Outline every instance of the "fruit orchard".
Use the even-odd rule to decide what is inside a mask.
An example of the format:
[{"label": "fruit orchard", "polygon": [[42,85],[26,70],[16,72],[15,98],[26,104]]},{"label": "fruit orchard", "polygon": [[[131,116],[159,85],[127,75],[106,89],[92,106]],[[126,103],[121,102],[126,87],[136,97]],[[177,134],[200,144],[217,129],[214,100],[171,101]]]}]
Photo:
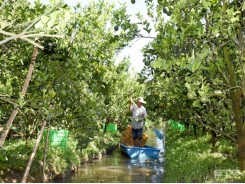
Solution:
[{"label": "fruit orchard", "polygon": [[[143,26],[147,34],[151,32],[148,21],[141,15],[137,13],[139,23],[132,23],[125,4],[118,8],[106,1],[92,2],[84,8],[79,4],[72,8],[61,1],[51,0],[49,5],[44,5],[38,1],[32,3],[25,1],[1,0],[0,55],[0,107],[1,136],[0,144],[3,148],[6,137],[13,131],[25,140],[36,138],[43,121],[47,121],[48,127],[55,129],[66,129],[70,131],[72,136],[83,143],[82,149],[88,146],[95,137],[100,133],[101,125],[107,122],[117,122],[119,133],[123,131],[129,122],[130,114],[128,110],[129,98],[143,96],[147,102],[149,118],[157,123],[161,119],[172,119],[177,120],[188,126],[193,125],[194,129],[201,128],[212,133],[212,139],[216,140],[219,135],[237,143],[238,160],[239,170],[245,170],[244,86],[245,82],[244,64],[245,60],[244,49],[245,3],[240,0],[228,1],[224,0],[180,1],[159,1],[145,0],[148,10],[148,16],[154,21],[154,25],[157,35],[152,42],[143,48],[145,68],[136,77],[132,77],[129,72],[130,61],[126,58],[117,65],[114,64],[119,53],[135,39],[146,39],[148,37],[140,34],[139,26]],[[131,6],[137,6],[137,1],[131,0]],[[168,15],[169,21],[165,20]]]},{"label": "fruit orchard", "polygon": [[[147,90],[153,92],[159,92],[159,98],[149,96],[148,100],[155,98],[150,108],[154,110],[154,106],[161,100],[165,102],[163,114],[166,118],[177,120],[183,123],[187,126],[192,125],[196,128],[202,128],[206,131],[211,132],[213,142],[217,141],[217,137],[221,136],[237,143],[238,165],[240,170],[245,170],[245,144],[244,103],[244,48],[245,2],[240,0],[228,1],[224,0],[183,1],[165,1],[157,0],[156,12],[152,11],[148,13],[150,17],[156,20],[155,28],[158,34],[154,41],[144,48],[144,62],[146,66],[143,72],[152,74],[153,78],[147,86]],[[167,14],[171,18],[167,21],[165,21]],[[150,5],[153,1],[147,1]]]}]

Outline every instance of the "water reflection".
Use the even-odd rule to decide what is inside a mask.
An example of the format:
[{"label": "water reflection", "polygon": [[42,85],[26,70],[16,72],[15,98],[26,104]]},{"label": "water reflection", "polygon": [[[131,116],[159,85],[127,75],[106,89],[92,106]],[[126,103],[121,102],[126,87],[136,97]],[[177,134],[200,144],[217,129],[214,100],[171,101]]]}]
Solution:
[{"label": "water reflection", "polygon": [[138,178],[133,178],[133,181],[131,182],[144,182],[159,183],[163,182],[163,178],[164,170],[162,164],[159,159],[131,159],[129,163],[128,164],[128,173],[133,173],[131,174],[139,173],[137,174],[144,177]]},{"label": "water reflection", "polygon": [[[91,163],[80,167],[77,173],[70,177],[62,180],[56,181],[54,182],[64,183],[68,182],[69,183],[160,183],[164,182],[164,166],[163,168],[164,159],[163,155],[164,151],[164,141],[158,139],[154,133],[154,130],[148,130],[147,132],[148,136],[147,145],[153,146],[161,150],[160,154],[158,159],[131,159],[127,156],[121,153],[121,151],[119,148],[113,151],[111,155],[107,155],[100,160],[95,160]],[[161,129],[157,129],[161,131]]]}]

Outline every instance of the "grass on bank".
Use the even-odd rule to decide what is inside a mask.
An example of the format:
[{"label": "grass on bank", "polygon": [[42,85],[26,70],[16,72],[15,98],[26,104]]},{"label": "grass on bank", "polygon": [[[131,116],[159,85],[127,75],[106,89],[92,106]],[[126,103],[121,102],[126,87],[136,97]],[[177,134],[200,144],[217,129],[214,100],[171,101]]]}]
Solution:
[{"label": "grass on bank", "polygon": [[[10,177],[13,171],[23,174],[26,168],[31,155],[37,140],[31,140],[27,143],[23,140],[19,139],[17,140],[11,140],[5,141],[4,147],[1,148],[0,163],[0,177],[2,180],[7,177]],[[46,165],[45,172],[48,176],[48,178],[52,178],[69,170],[71,166],[76,166],[80,163],[80,159],[78,155],[75,151],[77,141],[71,139],[68,144],[66,148],[58,147],[49,147],[47,155]],[[29,176],[31,176],[37,180],[37,182],[41,182],[42,170],[43,165],[44,149],[44,143],[40,144],[37,152],[34,158],[30,171]],[[16,181],[19,182],[21,181]]]},{"label": "grass on bank", "polygon": [[176,182],[180,182],[184,183],[188,182],[192,183],[197,182],[201,183],[210,182],[208,183],[217,182],[221,183],[226,182],[245,182],[245,172],[241,173],[238,169],[237,156],[237,151],[236,144],[227,139],[223,138],[218,139],[215,150],[212,154],[211,149],[211,145],[210,141],[211,135],[204,133],[200,130],[198,131],[198,135],[196,138],[192,130],[186,130],[181,132],[176,129],[173,130],[170,126],[166,126],[166,140],[165,145],[166,149],[165,156],[166,160],[165,171],[165,182],[170,183]]},{"label": "grass on bank", "polygon": [[[67,143],[67,147],[58,147],[60,146],[50,147],[49,145],[46,162],[45,173],[48,179],[52,181],[56,177],[62,176],[66,173],[69,173],[74,167],[78,167],[81,163],[84,156],[83,154],[86,153],[86,155],[92,154],[96,154],[111,147],[117,144],[120,138],[120,134],[108,133],[105,134],[101,133],[101,135],[95,136],[86,147],[82,149],[78,149],[79,145],[79,141],[73,137],[69,136]],[[5,141],[4,146],[0,148],[0,182],[5,182],[5,179],[10,177],[14,179],[13,172],[17,172],[22,176],[24,173],[33,150],[36,143],[36,139],[32,139],[26,142],[25,140],[21,139],[11,139]],[[35,156],[28,176],[27,182],[41,182],[42,174],[45,141],[42,141],[39,146],[37,152]],[[21,178],[17,178],[17,182],[20,182]]]}]

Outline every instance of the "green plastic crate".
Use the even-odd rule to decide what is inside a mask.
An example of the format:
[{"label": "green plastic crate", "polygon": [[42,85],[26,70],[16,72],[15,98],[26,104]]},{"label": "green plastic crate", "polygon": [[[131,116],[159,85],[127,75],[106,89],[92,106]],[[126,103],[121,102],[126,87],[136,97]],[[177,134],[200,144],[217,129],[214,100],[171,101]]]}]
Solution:
[{"label": "green plastic crate", "polygon": [[[69,131],[67,130],[50,130],[49,133],[49,140],[50,146],[54,146],[65,147],[67,146],[68,134]],[[44,141],[46,138],[47,130],[44,130],[43,139]]]},{"label": "green plastic crate", "polygon": [[171,119],[170,118],[167,122],[170,124],[173,124],[175,122]]},{"label": "green plastic crate", "polygon": [[174,122],[170,123],[172,124],[172,129],[179,129],[180,131],[184,131],[185,129],[185,125],[184,125],[179,122]]},{"label": "green plastic crate", "polygon": [[177,122],[173,122],[172,125],[173,130],[174,129],[178,129],[179,127],[179,123]]},{"label": "green plastic crate", "polygon": [[[106,128],[106,132],[112,132],[116,133],[117,131],[117,124],[109,123],[108,124]],[[105,129],[105,124],[102,124],[102,128],[104,132]]]},{"label": "green plastic crate", "polygon": [[184,131],[185,129],[185,125],[181,124],[179,124],[179,129],[180,131]]}]

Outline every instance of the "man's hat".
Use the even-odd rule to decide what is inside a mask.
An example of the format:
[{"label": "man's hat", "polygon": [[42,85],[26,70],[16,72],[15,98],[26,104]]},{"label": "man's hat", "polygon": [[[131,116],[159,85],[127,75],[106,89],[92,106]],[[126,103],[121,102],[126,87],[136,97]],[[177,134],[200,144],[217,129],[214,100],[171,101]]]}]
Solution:
[{"label": "man's hat", "polygon": [[143,99],[143,97],[139,97],[138,99],[137,97],[137,101],[138,101],[143,104],[147,104],[146,103]]}]

